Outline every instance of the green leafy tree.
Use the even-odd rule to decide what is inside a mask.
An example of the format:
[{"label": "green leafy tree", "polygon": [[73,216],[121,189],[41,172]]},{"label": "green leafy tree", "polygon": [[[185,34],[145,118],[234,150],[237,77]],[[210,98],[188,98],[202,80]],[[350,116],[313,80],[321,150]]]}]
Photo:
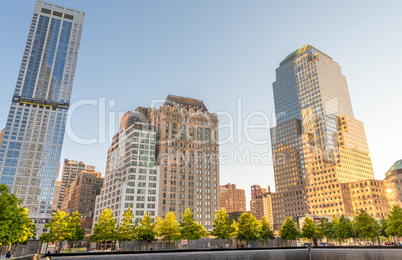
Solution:
[{"label": "green leafy tree", "polygon": [[332,223],[335,229],[336,229],[339,223],[339,218],[335,215],[333,215],[333,218]]},{"label": "green leafy tree", "polygon": [[1,251],[4,245],[9,245],[27,242],[29,238],[35,236],[35,232],[36,230],[35,226],[29,218],[28,209],[21,206],[22,200],[18,199],[14,194],[10,194],[8,187],[4,184],[0,184],[0,239]]},{"label": "green leafy tree", "polygon": [[214,229],[210,234],[218,239],[229,239],[235,236],[236,229],[236,225],[234,220],[230,219],[225,209],[221,208],[215,215],[215,220],[214,218],[213,225]]},{"label": "green leafy tree", "polygon": [[240,241],[248,241],[246,242],[258,240],[260,237],[261,228],[261,224],[252,214],[245,212],[241,214],[241,215],[238,219],[237,228],[238,228],[237,232],[236,239]]},{"label": "green leafy tree", "polygon": [[330,241],[334,239],[336,230],[333,223],[328,221],[328,219],[324,217],[322,218],[321,218],[319,223],[317,227],[317,238],[321,239],[325,237],[327,238],[327,241]]},{"label": "green leafy tree", "polygon": [[43,233],[41,237],[40,236],[41,241],[48,242],[58,243],[66,240],[67,236],[68,226],[68,213],[64,211],[57,210],[57,212],[53,213],[53,217],[50,222],[45,225],[44,228],[49,230],[49,232],[47,233]]},{"label": "green leafy tree", "polygon": [[382,216],[379,221],[380,227],[381,227],[380,230],[380,236],[382,236],[388,239],[390,236],[386,233],[386,229],[388,226],[388,219],[383,216]]},{"label": "green leafy tree", "polygon": [[318,237],[317,227],[312,219],[308,217],[306,217],[303,223],[302,232],[302,237],[309,239],[311,241],[316,238]]},{"label": "green leafy tree", "polygon": [[301,235],[294,222],[293,222],[291,217],[287,217],[283,224],[282,225],[280,231],[280,237],[282,240],[291,241],[297,240],[300,236]]},{"label": "green leafy tree", "polygon": [[370,238],[373,239],[379,236],[380,231],[380,227],[377,221],[367,213],[367,211],[363,209],[361,209],[355,217],[353,222],[354,226],[359,238],[363,240],[366,240]]},{"label": "green leafy tree", "polygon": [[343,243],[346,240],[355,237],[354,233],[356,232],[353,225],[352,221],[348,218],[346,216],[342,215],[339,219],[335,233],[337,235],[335,235],[339,243]]},{"label": "green leafy tree", "polygon": [[266,217],[264,215],[261,221],[260,220],[261,227],[260,234],[259,238],[262,240],[270,239],[274,239],[274,234]]},{"label": "green leafy tree", "polygon": [[100,213],[99,218],[95,224],[93,229],[93,233],[90,237],[91,242],[106,242],[110,241],[111,242],[118,240],[117,229],[117,223],[111,209],[105,208],[101,214]]},{"label": "green leafy tree", "polygon": [[132,211],[131,207],[130,207],[124,212],[123,217],[119,226],[118,233],[118,240],[121,241],[133,241],[136,237],[138,231],[138,227],[136,222],[134,221],[135,219],[135,215]]},{"label": "green leafy tree", "polygon": [[85,230],[81,228],[81,224],[80,215],[78,211],[74,212],[71,216],[67,217],[67,229],[65,232],[64,236],[65,240],[67,240],[70,247],[73,241],[79,241],[84,239],[85,237]]},{"label": "green leafy tree", "polygon": [[328,222],[326,229],[326,236],[327,240],[331,241],[335,239],[336,235],[336,231],[335,226],[332,222]]},{"label": "green leafy tree", "polygon": [[387,217],[387,226],[385,230],[386,234],[389,236],[395,237],[398,236],[398,237],[402,236],[402,208],[398,205],[394,205],[391,210]]},{"label": "green leafy tree", "polygon": [[156,222],[153,221],[149,214],[149,212],[147,213],[145,213],[143,218],[142,218],[139,226],[138,227],[137,236],[137,240],[142,241],[147,241],[149,242],[156,241],[156,229],[155,231]]},{"label": "green leafy tree", "polygon": [[162,238],[162,240],[163,240],[171,242],[172,240],[176,240],[180,239],[179,223],[176,219],[175,214],[174,212],[170,212],[166,214],[164,219],[157,217],[156,226],[156,232],[158,236]]},{"label": "green leafy tree", "polygon": [[182,220],[179,223],[179,227],[180,235],[181,239],[192,240],[197,240],[203,237],[207,237],[207,232],[204,226],[203,226],[194,220],[193,215],[188,207],[183,215],[182,213],[181,216]]}]

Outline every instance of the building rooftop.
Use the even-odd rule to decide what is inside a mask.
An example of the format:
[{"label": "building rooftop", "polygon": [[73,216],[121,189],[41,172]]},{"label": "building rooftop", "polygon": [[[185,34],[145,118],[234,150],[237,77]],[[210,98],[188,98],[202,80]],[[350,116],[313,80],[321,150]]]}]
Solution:
[{"label": "building rooftop", "polygon": [[288,55],[281,63],[280,61],[280,66],[284,65],[285,64],[289,61],[293,59],[302,54],[311,49],[314,49],[327,57],[331,59],[333,59],[324,53],[315,48],[309,44],[305,44],[305,45]]},{"label": "building rooftop", "polygon": [[192,108],[196,110],[200,110],[204,112],[204,111],[208,111],[202,100],[199,100],[191,98],[178,96],[172,95],[168,95],[166,99],[165,104],[173,105],[182,106],[186,107],[188,109]]},{"label": "building rooftop", "polygon": [[397,172],[397,171],[402,173],[402,159],[397,161],[396,161],[391,168],[387,171],[385,175],[386,177],[390,175],[396,174]]}]

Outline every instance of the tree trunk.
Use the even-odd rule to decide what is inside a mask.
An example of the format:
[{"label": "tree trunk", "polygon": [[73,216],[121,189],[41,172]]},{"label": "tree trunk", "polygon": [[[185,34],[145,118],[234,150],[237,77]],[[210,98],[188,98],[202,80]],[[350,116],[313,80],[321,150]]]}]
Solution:
[{"label": "tree trunk", "polygon": [[13,254],[12,254],[15,258],[17,249],[17,245],[16,243],[13,251]]}]

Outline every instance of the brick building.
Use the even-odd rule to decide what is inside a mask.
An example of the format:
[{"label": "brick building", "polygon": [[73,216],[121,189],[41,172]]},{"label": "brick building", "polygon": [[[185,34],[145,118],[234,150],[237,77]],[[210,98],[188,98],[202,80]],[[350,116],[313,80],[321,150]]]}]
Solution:
[{"label": "brick building", "polygon": [[241,189],[237,189],[235,184],[225,184],[227,185],[220,186],[220,209],[224,208],[229,215],[229,217],[230,217],[236,220],[239,218],[242,213],[246,212],[246,201],[245,190]]}]

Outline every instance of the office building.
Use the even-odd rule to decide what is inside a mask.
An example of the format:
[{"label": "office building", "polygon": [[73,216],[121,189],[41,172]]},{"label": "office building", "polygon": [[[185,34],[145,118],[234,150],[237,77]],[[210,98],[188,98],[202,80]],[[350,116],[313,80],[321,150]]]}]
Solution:
[{"label": "office building", "polygon": [[59,201],[61,189],[61,181],[56,181],[56,183],[55,187],[53,200],[52,205],[52,210],[53,214],[55,211],[56,213],[59,208]]},{"label": "office building", "polygon": [[383,180],[375,180],[363,180],[354,182],[346,183],[342,183],[342,187],[344,192],[344,201],[346,214],[344,215],[353,216],[359,213],[360,209],[365,209],[370,216],[377,218],[384,217],[388,215],[390,208],[388,199],[386,195],[386,187]]},{"label": "office building", "polygon": [[91,234],[93,220],[95,207],[96,197],[98,195],[100,195],[103,184],[103,179],[100,172],[86,171],[85,170],[80,172],[74,181],[70,185],[65,188],[64,193],[64,198],[61,205],[61,210],[71,214],[75,212],[80,212],[81,228],[86,230],[87,235]]},{"label": "office building", "polygon": [[124,212],[130,207],[135,215],[135,220],[138,224],[147,211],[154,220],[158,214],[158,195],[159,173],[158,168],[155,164],[156,135],[154,126],[140,122],[138,115],[132,112],[127,112],[122,118],[120,122],[120,131],[113,136],[112,144],[108,151],[105,178],[101,193],[96,199],[96,203],[94,223],[99,219],[99,215],[107,208],[112,210],[118,223],[122,220]]},{"label": "office building", "polygon": [[250,211],[256,218],[257,220],[261,220],[265,215],[270,225],[272,229],[273,227],[273,217],[272,198],[273,192],[270,191],[270,187],[268,185],[268,189],[262,188],[258,185],[255,185],[251,186],[251,192]]},{"label": "office building", "polygon": [[[72,90],[84,17],[85,13],[81,11],[37,0],[32,19],[12,100],[0,149],[0,182],[8,185],[11,192],[24,201],[21,205],[28,208],[30,217],[34,219],[38,229],[37,235],[42,234],[43,224],[51,218],[53,197],[56,183],[56,179],[65,131],[65,127]],[[15,15],[21,15],[21,10],[15,10]]]},{"label": "office building", "polygon": [[273,197],[274,226],[277,230],[286,217],[298,218],[307,214],[318,215],[336,215],[347,214],[344,202],[341,184],[374,178],[372,166],[365,134],[363,123],[355,119],[352,108],[345,76],[342,74],[340,66],[330,57],[310,45],[305,45],[289,55],[282,61],[276,71],[276,80],[273,84],[276,120],[277,124],[271,131],[272,148],[273,152],[276,193]]},{"label": "office building", "polygon": [[398,205],[402,207],[402,160],[398,160],[398,161],[394,163],[392,167],[386,172],[384,182],[387,197],[391,207],[394,205]]},{"label": "office building", "polygon": [[60,209],[62,202],[64,198],[64,191],[71,183],[75,181],[76,178],[81,171],[88,170],[95,172],[95,167],[93,166],[86,166],[84,162],[80,161],[80,162],[74,160],[64,159],[61,181],[60,193],[58,199],[58,208]]},{"label": "office building", "polygon": [[230,218],[232,218],[236,220],[239,218],[242,213],[246,212],[246,199],[245,190],[241,189],[238,189],[235,184],[231,184],[227,184],[222,186],[220,186],[220,207],[221,209],[225,209],[228,214]]},{"label": "office building", "polygon": [[169,212],[174,212],[179,220],[186,209],[190,208],[196,221],[203,225],[208,229],[212,229],[213,220],[216,212],[220,207],[219,166],[218,119],[217,115],[208,111],[203,101],[169,94],[162,106],[158,108],[150,108],[138,107],[135,111],[156,127],[157,139],[156,153],[157,157],[157,162],[160,167],[159,194],[159,216],[163,217]]}]

